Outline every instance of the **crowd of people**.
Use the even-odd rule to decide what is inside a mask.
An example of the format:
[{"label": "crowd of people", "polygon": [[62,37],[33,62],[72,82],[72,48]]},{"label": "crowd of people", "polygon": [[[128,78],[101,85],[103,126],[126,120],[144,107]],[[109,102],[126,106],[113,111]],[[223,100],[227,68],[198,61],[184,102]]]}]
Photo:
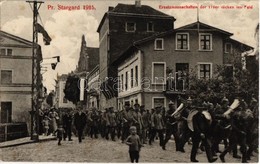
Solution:
[{"label": "crowd of people", "polygon": [[[217,160],[216,154],[220,153],[221,162],[225,162],[225,156],[227,152],[232,152],[233,158],[242,158],[242,162],[248,162],[254,151],[258,151],[258,101],[253,96],[249,103],[237,96],[237,102],[236,107],[225,97],[218,103],[214,104],[207,101],[199,101],[189,98],[183,101],[180,106],[176,109],[177,105],[170,101],[167,108],[158,106],[153,109],[146,109],[144,105],[135,104],[133,107],[125,103],[123,110],[118,111],[111,107],[105,109],[104,111],[93,108],[84,111],[80,105],[77,106],[75,111],[71,110],[63,111],[60,115],[53,109],[46,114],[43,121],[44,128],[47,129],[46,135],[50,133],[54,134],[57,130],[59,141],[59,145],[62,138],[71,141],[72,132],[78,137],[80,143],[84,137],[88,136],[92,138],[97,138],[101,137],[105,139],[114,141],[119,140],[131,146],[131,139],[138,143],[137,147],[130,146],[128,150],[140,151],[140,147],[146,144],[154,144],[155,139],[159,138],[159,146],[161,146],[162,150],[166,150],[167,143],[173,136],[175,143],[176,151],[185,153],[184,147],[187,142],[192,142],[192,147],[190,157],[190,162],[199,162],[196,158],[196,154],[199,149],[206,152],[206,155],[209,162],[213,162]],[[136,159],[138,163],[139,154],[132,154],[129,151],[132,162]],[[224,142],[225,149],[221,151],[218,144]],[[242,157],[238,155],[237,148],[239,144]],[[50,129],[46,128],[47,124],[52,125]],[[49,119],[49,124],[44,121]]]}]

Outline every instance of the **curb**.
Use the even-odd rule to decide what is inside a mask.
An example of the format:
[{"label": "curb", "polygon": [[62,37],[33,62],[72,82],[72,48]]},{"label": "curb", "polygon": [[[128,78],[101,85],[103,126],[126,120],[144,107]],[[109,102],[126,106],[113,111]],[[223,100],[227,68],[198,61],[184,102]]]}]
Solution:
[{"label": "curb", "polygon": [[32,141],[34,140],[26,141],[21,143],[17,143],[8,145],[0,146],[0,149],[3,148],[13,147],[27,144],[37,143],[44,142],[52,140],[56,140],[56,137],[53,138],[41,139],[38,141]]}]

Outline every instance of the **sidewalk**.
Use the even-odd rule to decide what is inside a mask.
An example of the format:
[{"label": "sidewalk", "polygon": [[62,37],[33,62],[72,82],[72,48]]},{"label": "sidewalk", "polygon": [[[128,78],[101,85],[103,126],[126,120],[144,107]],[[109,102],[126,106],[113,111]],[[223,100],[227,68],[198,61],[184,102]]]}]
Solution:
[{"label": "sidewalk", "polygon": [[[4,148],[9,147],[18,146],[26,144],[34,143],[38,141],[31,140],[30,137],[24,137],[26,138],[22,138],[14,140],[3,142],[0,143],[0,148]],[[46,136],[40,135],[39,138],[39,142],[42,142],[52,140],[56,140],[56,136]]]}]

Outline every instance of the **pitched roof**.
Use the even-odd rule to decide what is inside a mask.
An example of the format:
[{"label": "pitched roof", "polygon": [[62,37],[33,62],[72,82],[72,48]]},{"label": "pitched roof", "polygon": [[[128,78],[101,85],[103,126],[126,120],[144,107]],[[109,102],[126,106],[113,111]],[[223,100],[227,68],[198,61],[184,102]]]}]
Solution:
[{"label": "pitched roof", "polygon": [[220,29],[209,25],[198,21],[193,23],[171,30],[165,32],[157,33],[156,34],[142,39],[134,42],[134,45],[141,44],[146,42],[150,40],[152,40],[158,37],[162,37],[167,36],[171,34],[173,34],[179,31],[191,30],[191,29],[207,31],[214,31],[222,33],[229,36],[230,36],[234,35],[231,33]]},{"label": "pitched roof", "polygon": [[19,42],[26,45],[30,47],[32,47],[32,42],[22,38],[6,32],[1,30],[0,31],[0,39],[2,37],[6,37]]},{"label": "pitched roof", "polygon": [[116,7],[109,7],[109,11],[105,13],[98,27],[97,32],[99,32],[105,20],[108,15],[123,15],[134,16],[151,17],[161,17],[173,19],[173,21],[177,20],[172,16],[166,14],[155,9],[151,7],[146,5],[142,5],[139,7],[135,6],[137,5],[127,4],[123,4],[119,3]]},{"label": "pitched roof", "polygon": [[174,29],[177,30],[183,30],[194,29],[203,30],[207,30],[216,31],[222,33],[226,35],[231,36],[234,34],[223,30],[209,25],[201,22],[199,21],[195,22],[181,27]]},{"label": "pitched roof", "polygon": [[[197,29],[199,24],[199,29],[206,29],[210,31],[216,31],[224,34],[229,36],[229,37],[233,35],[232,33],[228,32],[212,26],[208,25],[204,23],[199,22],[195,22],[178,28],[176,29],[170,30],[165,32],[157,33],[151,36],[133,42],[131,43],[133,44],[123,51],[122,52],[119,58],[113,62],[113,65],[117,65],[120,64],[121,61],[127,58],[128,58],[128,54],[139,49],[138,46],[146,43],[159,37],[162,37],[169,36],[179,31],[184,31],[188,29]],[[237,44],[241,44],[239,45],[244,46],[247,51],[254,48],[246,44],[240,42],[236,40],[229,38],[227,39],[229,40],[236,43]]]}]

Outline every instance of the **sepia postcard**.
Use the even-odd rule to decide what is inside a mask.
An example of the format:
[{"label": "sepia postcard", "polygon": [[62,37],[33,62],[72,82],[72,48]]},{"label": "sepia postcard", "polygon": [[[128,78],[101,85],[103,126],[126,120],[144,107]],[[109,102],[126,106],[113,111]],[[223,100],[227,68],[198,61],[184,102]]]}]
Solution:
[{"label": "sepia postcard", "polygon": [[100,163],[186,163],[190,162],[217,163],[226,162],[230,163],[259,162],[259,27],[259,0],[253,0],[123,0],[0,0],[0,162],[71,162]]}]

